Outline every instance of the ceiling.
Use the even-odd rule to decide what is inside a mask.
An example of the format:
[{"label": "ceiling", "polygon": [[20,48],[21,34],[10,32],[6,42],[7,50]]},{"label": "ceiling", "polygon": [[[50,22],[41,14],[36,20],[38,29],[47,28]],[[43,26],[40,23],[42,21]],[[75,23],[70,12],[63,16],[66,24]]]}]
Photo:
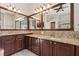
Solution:
[{"label": "ceiling", "polygon": [[[34,13],[34,9],[39,8],[41,7],[39,6],[42,6],[47,3],[0,3],[0,6],[6,7],[10,5],[10,4],[14,7],[15,7],[17,8],[15,9],[20,8],[21,12],[26,15],[28,15],[26,16],[30,15]],[[54,4],[56,4],[55,2]]]},{"label": "ceiling", "polygon": [[15,9],[20,8],[21,12],[26,15],[30,15],[34,13],[34,9],[38,8],[45,3],[0,3],[0,6],[6,7],[10,5],[10,4],[14,7],[15,7],[17,8]]}]

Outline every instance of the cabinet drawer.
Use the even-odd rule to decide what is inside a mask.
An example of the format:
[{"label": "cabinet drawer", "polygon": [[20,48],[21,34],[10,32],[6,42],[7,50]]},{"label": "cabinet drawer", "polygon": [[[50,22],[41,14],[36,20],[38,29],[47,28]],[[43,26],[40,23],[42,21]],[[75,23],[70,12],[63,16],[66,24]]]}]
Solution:
[{"label": "cabinet drawer", "polygon": [[22,35],[17,35],[16,38],[19,39],[23,39],[25,37]]},{"label": "cabinet drawer", "polygon": [[42,44],[46,45],[50,45],[50,41],[48,40],[42,40],[43,43]]}]

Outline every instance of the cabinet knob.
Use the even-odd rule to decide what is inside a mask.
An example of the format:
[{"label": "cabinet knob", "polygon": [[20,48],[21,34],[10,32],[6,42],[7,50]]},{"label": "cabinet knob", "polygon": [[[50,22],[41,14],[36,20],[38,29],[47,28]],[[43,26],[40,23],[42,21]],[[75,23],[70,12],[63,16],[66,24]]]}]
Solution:
[{"label": "cabinet knob", "polygon": [[52,42],[49,43],[52,44]]},{"label": "cabinet knob", "polygon": [[56,42],[53,43],[56,44]]}]

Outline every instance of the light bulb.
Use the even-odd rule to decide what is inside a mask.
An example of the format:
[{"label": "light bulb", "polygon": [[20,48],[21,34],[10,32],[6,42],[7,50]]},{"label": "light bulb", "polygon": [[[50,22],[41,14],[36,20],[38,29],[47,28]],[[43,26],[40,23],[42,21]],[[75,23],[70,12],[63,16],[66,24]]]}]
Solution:
[{"label": "light bulb", "polygon": [[36,9],[35,8],[34,13],[37,13]]},{"label": "light bulb", "polygon": [[9,8],[11,11],[13,9],[11,5],[10,4]]},{"label": "light bulb", "polygon": [[42,11],[42,7],[40,7],[40,11]]},{"label": "light bulb", "polygon": [[47,8],[48,8],[52,5],[49,4],[47,4]]},{"label": "light bulb", "polygon": [[42,12],[45,13],[45,11]]},{"label": "light bulb", "polygon": [[15,6],[13,10],[16,11],[16,10]]},{"label": "light bulb", "polygon": [[18,8],[17,12],[21,12],[20,8],[19,10]]},{"label": "light bulb", "polygon": [[37,10],[38,13],[39,11],[39,9],[35,9]]},{"label": "light bulb", "polygon": [[45,4],[43,7],[43,10],[47,9],[46,8]]}]

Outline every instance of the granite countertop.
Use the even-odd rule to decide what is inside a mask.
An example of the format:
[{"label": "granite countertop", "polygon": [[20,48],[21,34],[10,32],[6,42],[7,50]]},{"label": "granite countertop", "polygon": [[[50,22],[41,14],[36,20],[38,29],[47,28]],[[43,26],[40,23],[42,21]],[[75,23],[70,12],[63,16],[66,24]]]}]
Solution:
[{"label": "granite countertop", "polygon": [[25,36],[35,37],[41,39],[54,41],[64,43],[71,44],[79,46],[79,39],[71,38],[62,38],[64,37],[60,38],[56,38],[52,36],[39,35],[38,33],[38,35],[34,34],[30,34],[32,35],[27,35]]},{"label": "granite countertop", "polygon": [[31,34],[33,32],[25,31],[27,32],[23,31],[25,32],[6,32],[0,33],[0,36],[4,36],[13,35],[24,34]]}]

